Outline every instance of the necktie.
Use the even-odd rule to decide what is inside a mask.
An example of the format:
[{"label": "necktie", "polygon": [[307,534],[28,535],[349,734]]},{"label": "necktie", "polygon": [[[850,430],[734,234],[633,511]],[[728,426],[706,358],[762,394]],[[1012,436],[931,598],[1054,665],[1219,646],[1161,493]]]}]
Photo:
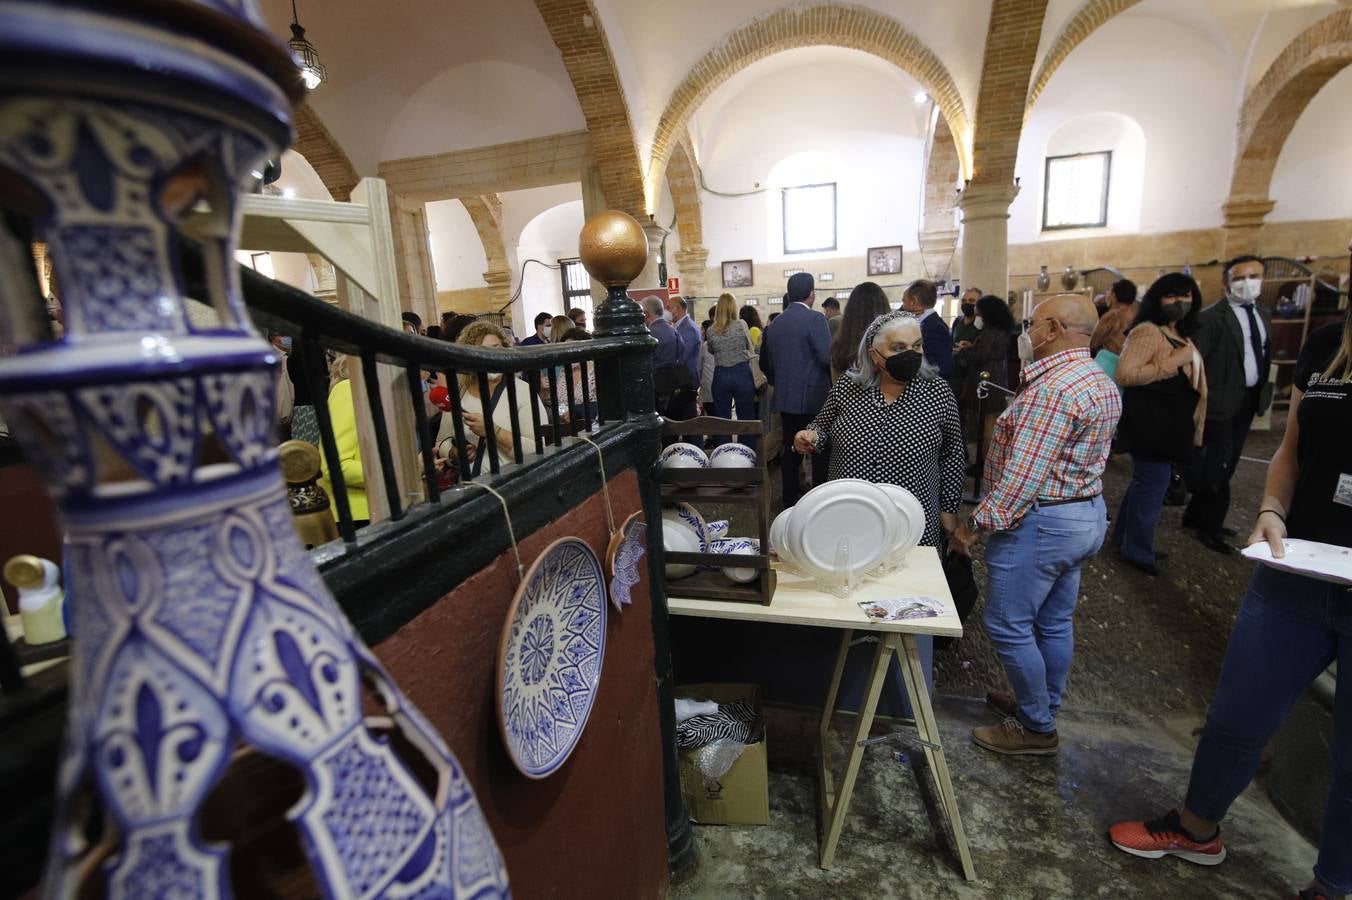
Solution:
[{"label": "necktie", "polygon": [[1263,372],[1265,361],[1265,355],[1263,351],[1263,340],[1260,330],[1258,318],[1255,312],[1253,303],[1247,303],[1243,305],[1247,315],[1249,324],[1249,336],[1251,347],[1254,353],[1260,384],[1263,380]]}]

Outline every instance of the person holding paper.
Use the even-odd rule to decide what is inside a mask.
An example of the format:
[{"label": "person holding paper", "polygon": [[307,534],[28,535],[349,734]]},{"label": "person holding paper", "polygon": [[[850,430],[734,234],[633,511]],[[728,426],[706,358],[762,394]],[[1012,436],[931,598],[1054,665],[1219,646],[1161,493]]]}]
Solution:
[{"label": "person holding paper", "polygon": [[[1150,859],[1173,855],[1197,864],[1216,865],[1227,856],[1218,823],[1255,775],[1262,751],[1297,698],[1347,648],[1351,656],[1338,667],[1339,702],[1335,705],[1332,773],[1314,879],[1299,896],[1337,898],[1352,893],[1352,704],[1341,702],[1352,689],[1352,593],[1345,585],[1258,564],[1232,631],[1219,681],[1196,754],[1184,804],[1152,820],[1121,822],[1108,829],[1112,844],[1128,853]],[[1296,365],[1287,430],[1269,467],[1264,497],[1248,543],[1267,542],[1275,559],[1285,557],[1283,539],[1299,539],[1352,548],[1352,319],[1314,331],[1306,341]]]}]

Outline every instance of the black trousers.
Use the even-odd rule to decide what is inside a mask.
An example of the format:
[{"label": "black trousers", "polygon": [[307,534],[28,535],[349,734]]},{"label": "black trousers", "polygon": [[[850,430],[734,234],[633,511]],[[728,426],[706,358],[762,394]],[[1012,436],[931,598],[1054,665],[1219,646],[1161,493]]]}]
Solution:
[{"label": "black trousers", "polygon": [[[783,508],[787,508],[796,504],[801,496],[799,477],[803,457],[794,450],[794,437],[800,431],[807,428],[815,416],[811,414],[801,414],[781,412],[783,451],[780,462],[781,467]],[[810,455],[813,487],[825,483],[828,477],[828,466],[829,460],[826,454],[818,453]]]},{"label": "black trousers", "polygon": [[1188,480],[1193,496],[1184,513],[1183,525],[1208,535],[1219,535],[1231,502],[1230,481],[1237,466],[1256,411],[1259,390],[1254,389],[1244,409],[1230,419],[1205,421],[1202,453],[1193,466]]}]

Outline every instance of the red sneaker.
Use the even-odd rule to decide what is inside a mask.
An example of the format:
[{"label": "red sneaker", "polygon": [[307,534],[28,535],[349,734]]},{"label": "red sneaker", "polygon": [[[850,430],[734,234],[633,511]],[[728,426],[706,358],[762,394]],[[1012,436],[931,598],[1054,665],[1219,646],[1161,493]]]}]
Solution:
[{"label": "red sneaker", "polygon": [[1117,823],[1109,828],[1108,835],[1114,846],[1127,853],[1149,859],[1155,859],[1171,855],[1199,865],[1217,865],[1226,858],[1226,850],[1218,832],[1207,842],[1197,842],[1184,833],[1177,811],[1171,809],[1167,814],[1154,820]]}]

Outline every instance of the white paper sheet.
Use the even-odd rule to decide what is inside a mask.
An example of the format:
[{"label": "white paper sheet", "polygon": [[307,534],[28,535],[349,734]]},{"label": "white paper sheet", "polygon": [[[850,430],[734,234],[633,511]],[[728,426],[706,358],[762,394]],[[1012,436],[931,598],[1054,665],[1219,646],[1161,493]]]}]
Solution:
[{"label": "white paper sheet", "polygon": [[1287,553],[1283,559],[1274,559],[1269,545],[1265,542],[1256,543],[1244,549],[1241,554],[1249,559],[1260,562],[1273,568],[1340,584],[1352,585],[1352,548],[1304,540],[1288,539],[1283,541]]}]

